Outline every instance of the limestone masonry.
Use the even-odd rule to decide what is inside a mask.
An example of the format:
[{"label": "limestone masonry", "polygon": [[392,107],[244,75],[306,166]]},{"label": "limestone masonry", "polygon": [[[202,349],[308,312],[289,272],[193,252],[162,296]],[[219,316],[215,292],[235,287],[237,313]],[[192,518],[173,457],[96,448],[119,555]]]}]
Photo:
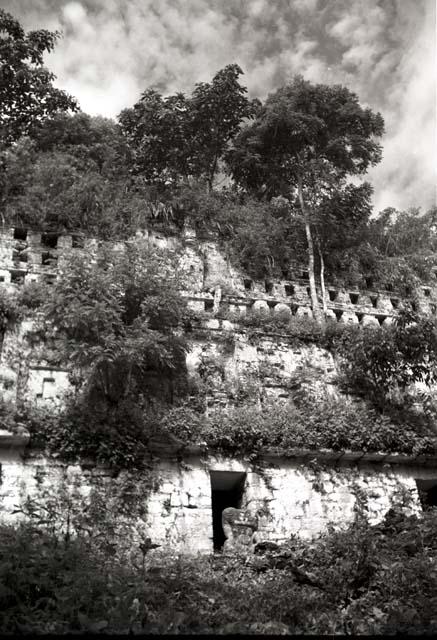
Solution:
[{"label": "limestone masonry", "polygon": [[[354,519],[357,507],[367,512],[370,522],[378,522],[391,506],[399,504],[414,514],[421,511],[418,488],[428,491],[437,484],[437,460],[430,458],[356,452],[297,451],[286,459],[278,452],[267,452],[258,462],[220,457],[201,446],[179,451],[172,450],[171,444],[158,442],[150,460],[154,485],[137,500],[145,502],[141,516],[132,517],[132,528],[161,546],[184,552],[209,552],[216,548],[249,547],[261,540],[283,541],[292,534],[310,538],[330,525],[340,527]],[[198,239],[190,228],[177,237],[168,237],[154,229],[143,234],[152,245],[180,250],[188,278],[186,294],[189,307],[201,317],[192,334],[186,334],[191,347],[186,359],[189,373],[193,378],[207,365],[211,394],[207,400],[208,410],[227,407],[230,392],[251,381],[255,385],[261,402],[264,397],[285,398],[296,381],[321,395],[335,394],[335,363],[329,352],[315,345],[298,346],[285,335],[264,334],[254,343],[237,320],[251,310],[261,309],[267,314],[312,317],[307,274],[296,270],[289,279],[260,282],[250,280],[229,264],[214,241]],[[0,429],[0,518],[9,521],[20,516],[12,512],[29,496],[37,497],[61,482],[67,487],[77,486],[85,499],[95,485],[115,486],[123,480],[111,476],[110,470],[64,465],[26,450],[28,435],[25,429],[15,435]],[[98,241],[74,236],[35,233],[20,229],[5,229],[0,234],[0,286],[11,292],[27,282],[42,280],[52,283],[70,251],[97,251]],[[6,331],[1,340],[0,397],[11,402],[24,397],[40,403],[59,403],[70,386],[67,369],[50,366],[38,345],[32,345],[26,336],[33,324],[31,317],[13,331]],[[419,291],[344,290],[327,285],[329,315],[334,322],[381,326],[392,322],[402,301],[409,298],[417,310],[432,314],[436,313],[437,287],[422,286]]]}]

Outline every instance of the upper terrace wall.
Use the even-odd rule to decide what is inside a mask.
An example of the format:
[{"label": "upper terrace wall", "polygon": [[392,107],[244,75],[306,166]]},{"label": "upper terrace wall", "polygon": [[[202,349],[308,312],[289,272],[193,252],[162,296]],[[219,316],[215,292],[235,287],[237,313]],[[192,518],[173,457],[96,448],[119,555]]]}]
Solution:
[{"label": "upper terrace wall", "polygon": [[[250,279],[229,264],[215,242],[197,239],[193,231],[187,228],[177,237],[165,235],[153,229],[143,233],[153,245],[182,250],[183,261],[187,268],[189,285],[186,294],[189,299],[189,306],[197,311],[216,312],[223,303],[229,304],[230,310],[243,314],[250,308],[263,309],[269,313],[289,311],[292,315],[312,317],[307,273],[304,268],[291,279],[275,279],[261,282]],[[36,233],[29,230],[8,228],[0,231],[0,281],[13,288],[23,283],[42,279],[49,283],[56,278],[58,268],[67,251],[96,250],[100,244],[97,240],[76,235],[58,235],[54,233]],[[437,307],[437,281],[435,286],[421,286],[415,291],[362,290],[338,288],[327,283],[326,287],[329,298],[327,302],[328,314],[334,321],[364,325],[390,323],[397,314],[401,302],[407,300],[420,312],[435,314]]]},{"label": "upper terrace wall", "polygon": [[[225,402],[226,385],[244,381],[248,373],[257,382],[261,396],[284,395],[292,378],[304,371],[322,380],[327,394],[333,389],[331,379],[335,366],[329,353],[313,346],[296,348],[284,337],[262,338],[256,346],[249,344],[244,330],[239,327],[238,318],[256,309],[273,316],[278,313],[312,318],[312,311],[305,269],[292,280],[278,279],[259,282],[247,277],[230,264],[214,241],[197,238],[193,230],[187,228],[178,236],[167,236],[154,229],[139,234],[155,246],[179,250],[186,269],[188,306],[203,317],[196,336],[188,336],[191,347],[187,363],[194,373],[205,360],[220,358],[223,363],[223,379],[213,381],[212,405]],[[21,229],[0,230],[0,286],[13,291],[26,282],[41,280],[51,283],[56,279],[59,266],[70,252],[97,251],[101,241],[72,235],[43,234]],[[1,370],[2,396],[13,401],[20,395],[41,401],[59,398],[68,387],[68,372],[62,367],[55,368],[44,360],[44,354],[27,343],[25,336],[32,320],[26,320],[16,333],[9,332],[4,337],[1,356]],[[390,291],[339,289],[328,285],[328,313],[334,322],[379,326],[392,322],[402,301],[408,299],[399,292]],[[435,313],[437,301],[437,287],[422,286],[411,300],[421,312]],[[222,348],[227,334],[235,338],[231,354]],[[229,311],[234,322],[222,318]],[[123,248],[124,242],[112,244]]]}]

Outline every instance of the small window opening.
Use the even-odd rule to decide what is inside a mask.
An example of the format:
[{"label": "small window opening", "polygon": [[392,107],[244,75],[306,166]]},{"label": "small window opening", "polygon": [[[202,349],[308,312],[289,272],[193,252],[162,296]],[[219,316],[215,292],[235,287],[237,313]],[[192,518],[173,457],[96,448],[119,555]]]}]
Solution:
[{"label": "small window opening", "polygon": [[383,323],[386,318],[386,316],[382,315],[378,315],[380,316],[376,316],[377,319],[381,327],[383,324]]},{"label": "small window opening", "polygon": [[310,287],[307,287],[306,289],[308,296],[311,296],[311,291]]},{"label": "small window opening", "polygon": [[245,472],[210,471],[212,503],[213,537],[214,550],[218,551],[222,548],[226,539],[222,526],[222,513],[224,509],[230,507],[241,508],[242,501],[246,476]]},{"label": "small window opening", "polygon": [[416,484],[418,491],[421,504],[423,510],[427,510],[433,507],[437,507],[437,478],[432,479],[425,479],[427,480],[416,479]]},{"label": "small window opening", "polygon": [[271,294],[273,291],[273,283],[268,281],[265,281],[265,289],[266,293]]},{"label": "small window opening", "polygon": [[416,312],[417,310],[417,305],[413,300],[411,303],[411,308],[413,312]]},{"label": "small window opening", "polygon": [[352,304],[357,304],[359,299],[359,294],[355,293],[349,293],[349,297]]},{"label": "small window opening", "polygon": [[84,238],[81,236],[73,235],[72,238],[72,248],[84,248]]},{"label": "small window opening", "polygon": [[11,278],[11,283],[19,284],[23,284],[24,280],[25,272],[20,270],[10,270]]},{"label": "small window opening", "polygon": [[248,279],[244,279],[244,287],[246,291],[251,291],[252,289],[252,280]]},{"label": "small window opening", "polygon": [[12,257],[13,261],[16,262],[20,262],[27,263],[28,261],[28,257],[26,253],[17,250],[13,250]]},{"label": "small window opening", "polygon": [[43,274],[43,279],[46,284],[51,285],[56,281],[56,275],[54,274]]},{"label": "small window opening", "polygon": [[268,300],[267,303],[270,309],[274,309],[275,305],[276,307],[277,302],[274,300]]},{"label": "small window opening", "polygon": [[393,308],[396,309],[398,308],[399,303],[399,299],[395,298],[390,298],[391,303]]},{"label": "small window opening", "polygon": [[284,285],[285,293],[287,296],[293,296],[295,293],[295,287],[292,285]]},{"label": "small window opening", "polygon": [[328,290],[328,293],[330,301],[335,301],[337,299],[338,293],[337,291],[333,290]]},{"label": "small window opening", "polygon": [[373,307],[375,308],[377,307],[378,297],[379,296],[369,296]]},{"label": "small window opening", "polygon": [[204,301],[204,310],[207,311],[212,311],[214,307],[214,300],[209,300],[209,299]]},{"label": "small window opening", "polygon": [[309,272],[305,270],[304,269],[301,273],[301,278],[305,280],[308,280],[309,278]]},{"label": "small window opening", "polygon": [[2,275],[0,277],[0,282],[5,282],[5,277],[6,276]]},{"label": "small window opening", "polygon": [[423,289],[424,295],[426,297],[430,297],[431,293],[430,289],[426,288]]},{"label": "small window opening", "polygon": [[27,237],[27,230],[25,229],[19,228],[15,228],[14,231],[13,238],[17,240],[26,241]]},{"label": "small window opening", "polygon": [[393,285],[391,283],[387,283],[385,287],[386,290],[390,292],[394,291],[393,290]]},{"label": "small window opening", "polygon": [[41,244],[46,247],[54,249],[57,247],[58,237],[58,235],[54,233],[43,233],[41,236]]},{"label": "small window opening", "polygon": [[358,322],[361,323],[364,316],[364,314],[362,313],[356,313],[357,319],[358,317]]},{"label": "small window opening", "polygon": [[57,260],[56,256],[55,256],[49,252],[43,252],[42,255],[42,265],[46,265],[45,266],[53,264]]},{"label": "small window opening", "polygon": [[341,310],[334,310],[334,313],[336,317],[337,321],[338,322],[339,322],[343,314],[343,311]]},{"label": "small window opening", "polygon": [[369,288],[373,288],[374,282],[373,283],[373,278],[369,277],[366,277],[365,279],[366,287]]}]

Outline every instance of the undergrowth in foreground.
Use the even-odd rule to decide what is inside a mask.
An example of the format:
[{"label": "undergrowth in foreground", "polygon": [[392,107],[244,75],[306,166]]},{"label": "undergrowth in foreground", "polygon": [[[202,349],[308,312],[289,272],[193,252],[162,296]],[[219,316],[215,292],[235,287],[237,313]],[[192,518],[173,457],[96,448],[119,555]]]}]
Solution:
[{"label": "undergrowth in foreground", "polygon": [[193,558],[170,556],[161,553],[145,556],[142,563],[134,548],[130,560],[121,562],[115,549],[103,548],[91,535],[62,540],[31,524],[0,527],[0,633],[84,633],[89,632],[205,634],[215,633],[362,634],[435,633],[437,629],[437,546],[435,536],[437,512],[432,509],[419,519],[390,511],[382,524],[371,527],[360,518],[344,532],[330,532],[308,543],[293,537],[287,544],[272,551],[241,556],[216,555]]}]

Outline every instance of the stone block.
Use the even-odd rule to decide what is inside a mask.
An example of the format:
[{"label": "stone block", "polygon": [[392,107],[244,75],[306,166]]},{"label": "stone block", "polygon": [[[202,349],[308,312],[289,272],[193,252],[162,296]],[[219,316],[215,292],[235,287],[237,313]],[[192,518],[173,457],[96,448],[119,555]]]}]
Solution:
[{"label": "stone block", "polygon": [[361,323],[363,327],[368,327],[372,326],[376,328],[380,326],[378,321],[376,317],[372,315],[367,315],[367,314],[363,316]]},{"label": "stone block", "polygon": [[292,315],[290,307],[287,304],[283,303],[278,303],[274,308],[274,314],[275,316],[279,315],[282,317],[286,317],[291,318]]},{"label": "stone block", "polygon": [[313,313],[311,308],[301,306],[297,308],[296,315],[298,317],[302,317],[313,318]]},{"label": "stone block", "polygon": [[339,323],[348,324],[358,324],[359,322],[357,315],[354,312],[350,311],[344,311],[338,321]]},{"label": "stone block", "polygon": [[257,300],[253,303],[252,308],[252,310],[259,313],[264,313],[269,314],[270,310],[268,304],[266,300]]}]

